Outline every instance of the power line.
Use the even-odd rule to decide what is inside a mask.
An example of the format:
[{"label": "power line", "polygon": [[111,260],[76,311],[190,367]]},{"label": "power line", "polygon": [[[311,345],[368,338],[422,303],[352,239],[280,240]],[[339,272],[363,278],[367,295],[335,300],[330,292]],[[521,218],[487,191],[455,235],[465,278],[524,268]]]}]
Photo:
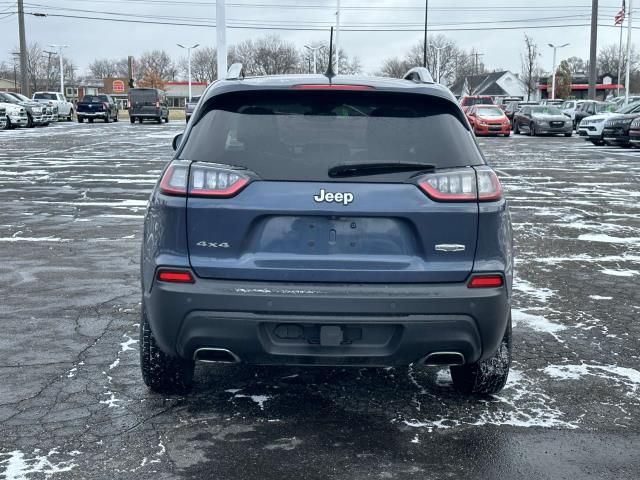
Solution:
[{"label": "power line", "polygon": [[[196,23],[178,22],[135,20],[60,14],[29,12],[30,15],[38,16],[80,19],[124,23],[145,24],[179,26],[202,27],[209,28],[215,27],[215,23]],[[432,31],[442,32],[453,31],[488,31],[511,30],[552,28],[569,28],[590,26],[590,24],[563,24],[559,25],[525,25],[498,27],[462,28],[433,28]],[[271,26],[267,25],[254,25],[228,24],[226,28],[234,29],[274,30],[289,31],[325,31],[325,28],[317,27]],[[424,29],[401,28],[369,28],[352,27],[343,29],[346,31],[355,32],[422,32]],[[598,25],[602,27],[614,27],[611,25]]]}]

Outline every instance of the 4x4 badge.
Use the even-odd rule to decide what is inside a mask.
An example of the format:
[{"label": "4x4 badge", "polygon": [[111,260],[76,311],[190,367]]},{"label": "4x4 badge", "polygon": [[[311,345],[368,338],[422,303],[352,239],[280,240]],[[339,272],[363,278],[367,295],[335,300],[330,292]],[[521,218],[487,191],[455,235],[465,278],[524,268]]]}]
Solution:
[{"label": "4x4 badge", "polygon": [[327,192],[322,188],[317,196],[316,194],[313,198],[318,203],[324,202],[331,203],[341,203],[345,206],[354,201],[354,197],[353,193],[347,192],[342,193],[342,192],[335,193]]}]

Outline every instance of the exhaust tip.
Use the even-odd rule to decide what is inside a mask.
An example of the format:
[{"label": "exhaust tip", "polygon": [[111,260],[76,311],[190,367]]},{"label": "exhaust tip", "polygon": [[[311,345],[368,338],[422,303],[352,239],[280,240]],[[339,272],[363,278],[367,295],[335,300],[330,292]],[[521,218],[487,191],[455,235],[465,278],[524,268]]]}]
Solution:
[{"label": "exhaust tip", "polygon": [[463,365],[465,361],[464,355],[458,352],[433,352],[426,356],[420,363],[425,366],[456,366]]},{"label": "exhaust tip", "polygon": [[199,348],[194,353],[194,360],[207,363],[240,363],[240,358],[228,349],[218,348]]}]

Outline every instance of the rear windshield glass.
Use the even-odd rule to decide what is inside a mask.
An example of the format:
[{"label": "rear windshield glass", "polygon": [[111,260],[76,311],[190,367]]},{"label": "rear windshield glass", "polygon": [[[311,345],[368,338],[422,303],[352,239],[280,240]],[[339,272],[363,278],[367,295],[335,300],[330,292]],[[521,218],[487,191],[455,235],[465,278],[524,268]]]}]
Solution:
[{"label": "rear windshield glass", "polygon": [[[203,114],[192,128],[180,157],[184,159],[213,162],[249,168],[265,180],[327,180],[330,167],[347,163],[393,162],[415,162],[432,164],[439,168],[484,164],[483,159],[472,137],[460,119],[455,116],[456,106],[442,100],[427,96],[362,92],[289,92],[285,93],[257,92],[252,94],[228,94],[204,105]],[[370,181],[384,181],[378,176],[369,176]]]},{"label": "rear windshield glass", "polygon": [[500,108],[496,107],[478,107],[477,110],[477,114],[481,116],[494,117],[502,117],[504,114],[502,110]]},{"label": "rear windshield glass", "polygon": [[37,93],[34,95],[34,99],[40,99],[53,100],[57,100],[57,95],[54,93]]},{"label": "rear windshield glass", "polygon": [[108,102],[108,99],[106,95],[100,95],[94,96],[88,95],[84,97],[82,101],[85,103],[97,103]]},{"label": "rear windshield glass", "polygon": [[563,115],[562,111],[557,108],[558,107],[548,106],[539,106],[535,107],[532,107],[532,114],[549,115]]},{"label": "rear windshield glass", "polygon": [[493,99],[490,97],[468,97],[463,99],[463,100],[462,106],[468,106],[484,104],[484,105],[489,104],[494,104]]},{"label": "rear windshield glass", "polygon": [[132,102],[151,102],[155,103],[158,98],[158,92],[153,89],[140,89],[138,90],[131,90],[130,95]]}]

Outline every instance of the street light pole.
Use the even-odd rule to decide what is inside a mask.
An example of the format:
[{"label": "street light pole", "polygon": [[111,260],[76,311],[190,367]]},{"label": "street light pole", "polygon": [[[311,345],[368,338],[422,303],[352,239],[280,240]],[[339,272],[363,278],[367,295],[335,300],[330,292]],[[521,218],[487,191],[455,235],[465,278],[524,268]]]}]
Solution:
[{"label": "street light pole", "polygon": [[63,57],[62,52],[63,48],[67,48],[69,46],[67,45],[56,45],[50,44],[49,47],[53,48],[58,49],[58,53],[60,66],[60,92],[63,96],[64,94],[64,76]]},{"label": "street light pole", "polygon": [[191,50],[197,48],[200,44],[196,44],[190,47],[186,47],[180,44],[176,45],[187,50],[188,54],[188,100],[186,101],[190,102],[192,98],[192,85],[191,64]]},{"label": "street light pole", "polygon": [[632,18],[633,0],[629,0],[628,15],[628,23],[627,27],[628,31],[627,42],[626,48],[627,52],[625,82],[625,105],[629,104],[630,84],[630,74],[631,56],[632,24]]},{"label": "street light pole", "polygon": [[216,23],[217,45],[217,59],[218,79],[221,80],[225,79],[227,75],[227,56],[226,33],[226,13],[225,0],[216,0]]},{"label": "street light pole", "polygon": [[[556,74],[556,55],[557,49],[563,48],[569,45],[569,43],[564,44],[559,46],[555,46],[555,45],[548,43],[549,47],[553,48],[553,59],[552,82],[552,91],[551,100],[555,99]],[[548,81],[547,84],[548,86]]]},{"label": "street light pole", "polygon": [[316,74],[317,72],[317,52],[324,48],[324,46],[322,45],[314,47],[308,45],[304,45],[305,48],[312,52],[313,58],[313,73]]},{"label": "street light pole", "polygon": [[432,48],[436,50],[436,81],[437,83],[441,83],[441,64],[440,60],[441,58],[440,51],[447,47],[446,46],[438,47],[433,44],[428,44]]}]

